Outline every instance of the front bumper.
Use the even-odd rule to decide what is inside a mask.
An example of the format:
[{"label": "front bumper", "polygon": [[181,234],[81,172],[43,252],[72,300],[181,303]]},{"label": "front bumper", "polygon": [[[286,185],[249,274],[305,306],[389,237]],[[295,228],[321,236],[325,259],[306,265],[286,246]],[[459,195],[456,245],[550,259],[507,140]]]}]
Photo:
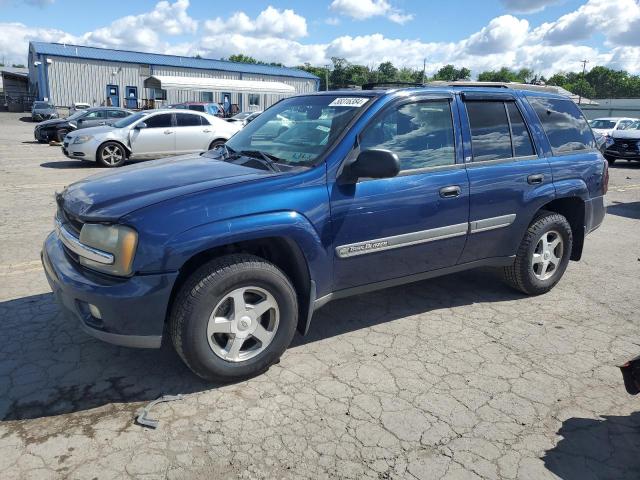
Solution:
[{"label": "front bumper", "polygon": [[622,145],[615,144],[605,149],[604,155],[618,159],[636,160],[640,160],[640,141],[634,140],[630,140]]},{"label": "front bumper", "polygon": [[[80,321],[81,328],[90,335],[106,342],[122,346],[144,348],[160,348],[168,304],[177,273],[138,275],[122,279],[95,274],[81,266],[71,259],[56,234],[52,232],[45,241],[41,257],[47,279],[60,305]],[[90,313],[89,303],[100,309],[101,319],[96,318]]]},{"label": "front bumper", "polygon": [[69,158],[93,161],[95,161],[96,157],[97,146],[93,140],[91,141],[79,144],[73,144],[72,141],[65,137],[62,148],[63,154]]}]

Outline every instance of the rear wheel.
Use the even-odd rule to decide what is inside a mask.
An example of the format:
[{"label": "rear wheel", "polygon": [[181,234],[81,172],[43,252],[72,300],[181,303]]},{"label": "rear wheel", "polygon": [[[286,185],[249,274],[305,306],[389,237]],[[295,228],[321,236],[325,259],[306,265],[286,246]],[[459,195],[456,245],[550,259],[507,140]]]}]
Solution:
[{"label": "rear wheel", "polygon": [[218,147],[222,146],[227,142],[224,140],[219,139],[211,142],[211,143],[209,146],[209,150],[212,150]]},{"label": "rear wheel", "polygon": [[123,146],[116,142],[107,142],[99,147],[97,154],[97,160],[100,165],[109,168],[120,167],[126,162],[126,153]]},{"label": "rear wheel", "polygon": [[274,265],[258,257],[244,254],[235,254],[218,258],[204,265],[191,276],[180,290],[173,306],[170,318],[170,329],[175,349],[190,369],[199,376],[208,380],[232,381],[261,373],[278,360],[292,340],[297,323],[297,299],[295,291],[288,277]]},{"label": "rear wheel", "polygon": [[572,246],[572,233],[570,225],[564,216],[551,212],[543,212],[531,223],[520,245],[513,265],[504,268],[503,272],[506,282],[514,288],[530,295],[537,295],[545,293],[553,288],[562,277],[566,269],[570,258]]}]

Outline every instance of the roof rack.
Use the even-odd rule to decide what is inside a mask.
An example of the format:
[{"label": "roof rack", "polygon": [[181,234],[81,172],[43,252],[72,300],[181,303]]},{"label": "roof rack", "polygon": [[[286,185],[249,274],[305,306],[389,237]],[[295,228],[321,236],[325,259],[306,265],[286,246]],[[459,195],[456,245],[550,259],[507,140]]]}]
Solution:
[{"label": "roof rack", "polygon": [[384,89],[395,88],[418,87],[422,87],[426,85],[424,83],[404,82],[374,82],[370,83],[362,84],[362,90],[367,90]]},{"label": "roof rack", "polygon": [[520,83],[516,82],[493,82],[471,81],[433,81],[428,83],[428,85],[435,86],[447,86],[478,87],[509,88],[509,89],[534,91],[552,93],[562,93],[559,89],[559,87],[542,85]]}]

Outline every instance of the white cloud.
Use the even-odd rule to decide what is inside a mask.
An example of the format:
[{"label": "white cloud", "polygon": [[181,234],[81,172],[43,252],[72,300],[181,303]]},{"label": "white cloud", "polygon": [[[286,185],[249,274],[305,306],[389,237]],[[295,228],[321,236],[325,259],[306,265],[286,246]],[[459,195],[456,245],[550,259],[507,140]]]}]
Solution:
[{"label": "white cloud", "polygon": [[324,23],[328,25],[335,26],[339,25],[340,23],[340,19],[336,17],[329,17],[327,18],[326,18]]},{"label": "white cloud", "polygon": [[141,49],[145,50],[162,48],[164,43],[160,37],[164,35],[173,36],[196,33],[199,23],[188,15],[187,11],[189,4],[189,0],[178,0],[173,3],[162,1],[156,4],[152,11],[138,15],[129,15],[114,21],[110,25],[85,34],[82,38],[85,44],[104,47]]},{"label": "white cloud", "polygon": [[518,13],[532,13],[544,10],[548,6],[559,2],[561,0],[501,0],[501,2],[509,12]]},{"label": "white cloud", "polygon": [[18,22],[0,23],[0,31],[2,31],[2,35],[0,35],[0,59],[4,59],[7,64],[14,63],[26,64],[28,51],[28,42],[33,41],[58,42],[77,43],[80,39],[61,30],[42,28],[34,28]]},{"label": "white cloud", "polygon": [[209,35],[236,34],[251,35],[255,37],[270,37],[299,38],[307,36],[307,24],[305,18],[297,14],[292,9],[278,10],[270,5],[253,20],[243,12],[236,12],[226,21],[219,17],[213,20],[209,20],[205,22],[205,30]]},{"label": "white cloud", "polygon": [[43,8],[50,5],[54,3],[55,0],[25,0],[25,3],[29,5],[35,6],[41,8]]},{"label": "white cloud", "polygon": [[364,20],[376,16],[385,16],[391,21],[399,24],[403,24],[413,19],[413,14],[408,14],[399,9],[393,7],[385,0],[333,0],[329,8],[339,14],[351,17],[357,20]]},{"label": "white cloud", "polygon": [[525,19],[520,20],[513,16],[509,15],[504,15],[491,20],[488,25],[484,27],[478,32],[471,35],[465,43],[466,49],[471,53],[480,55],[505,52],[512,50],[522,44],[526,39],[528,34],[529,24]]}]

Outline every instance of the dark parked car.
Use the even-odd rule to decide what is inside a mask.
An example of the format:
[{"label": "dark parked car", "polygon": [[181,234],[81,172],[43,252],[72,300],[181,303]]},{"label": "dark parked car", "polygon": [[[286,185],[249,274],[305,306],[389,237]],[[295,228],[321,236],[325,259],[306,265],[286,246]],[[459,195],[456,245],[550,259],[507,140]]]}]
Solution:
[{"label": "dark parked car", "polygon": [[640,121],[636,121],[621,130],[613,130],[610,134],[606,136],[604,155],[610,165],[614,164],[617,159],[623,159],[629,161],[640,161]]},{"label": "dark parked car", "polygon": [[51,119],[58,118],[58,113],[55,107],[52,103],[44,101],[35,101],[32,106],[31,117],[33,121],[39,121]]},{"label": "dark parked car", "polygon": [[[57,196],[56,229],[45,240],[41,259],[49,282],[60,303],[72,313],[83,330],[104,341],[127,346],[156,348],[169,339],[189,368],[202,378],[232,380],[263,372],[283,354],[297,330],[305,334],[315,310],[335,299],[478,267],[498,267],[509,285],[528,295],[545,294],[560,281],[571,260],[580,260],[586,235],[602,224],[609,169],[579,108],[568,98],[545,91],[528,91],[508,84],[509,88],[453,86],[376,90],[322,92],[282,99],[219,147],[201,155],[182,156],[131,166],[74,183]],[[287,123],[287,129],[272,128],[274,122]]]},{"label": "dark parked car", "polygon": [[89,109],[79,111],[68,117],[61,119],[54,119],[41,122],[34,128],[34,135],[35,139],[41,142],[57,141],[62,142],[67,133],[77,129],[105,125],[111,125],[117,121],[134,113],[128,110],[116,107],[94,107]]},{"label": "dark parked car", "polygon": [[226,119],[228,122],[235,123],[239,123],[243,126],[245,126],[256,118],[263,112],[261,111],[254,112],[250,111],[241,112],[231,117]]}]

